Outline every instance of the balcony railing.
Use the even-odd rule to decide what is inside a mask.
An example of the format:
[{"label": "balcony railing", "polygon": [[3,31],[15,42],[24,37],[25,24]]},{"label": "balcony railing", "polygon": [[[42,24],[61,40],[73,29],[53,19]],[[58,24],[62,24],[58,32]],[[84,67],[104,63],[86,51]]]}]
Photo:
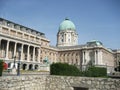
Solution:
[{"label": "balcony railing", "polygon": [[[36,36],[33,36],[32,34],[32,36],[28,34],[27,33],[22,31],[18,31],[14,30],[9,27],[9,28],[5,26],[5,27],[0,26],[2,27],[1,32],[1,33],[6,35],[7,37],[7,35],[11,37],[18,38],[32,42],[40,43],[38,42],[40,42],[40,38],[36,38]],[[27,34],[24,34],[25,33]]]}]

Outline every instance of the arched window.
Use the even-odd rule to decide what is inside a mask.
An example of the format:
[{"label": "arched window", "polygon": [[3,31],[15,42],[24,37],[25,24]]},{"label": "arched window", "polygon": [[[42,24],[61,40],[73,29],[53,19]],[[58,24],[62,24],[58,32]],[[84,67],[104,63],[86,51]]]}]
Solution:
[{"label": "arched window", "polygon": [[76,64],[78,64],[78,60],[76,58]]},{"label": "arched window", "polygon": [[61,38],[61,42],[64,42],[63,38],[62,40]]}]

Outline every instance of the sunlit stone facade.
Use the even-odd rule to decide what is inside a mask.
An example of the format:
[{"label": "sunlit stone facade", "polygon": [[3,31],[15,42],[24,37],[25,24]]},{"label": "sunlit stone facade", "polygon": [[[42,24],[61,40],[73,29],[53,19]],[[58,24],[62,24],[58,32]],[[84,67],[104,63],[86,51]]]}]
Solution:
[{"label": "sunlit stone facade", "polygon": [[113,52],[104,47],[100,45],[101,46],[97,46],[95,43],[94,46],[89,46],[86,44],[84,45],[80,45],[67,47],[59,48],[59,59],[58,57],[59,62],[67,63],[75,65],[79,66],[77,67],[84,70],[88,66],[92,64],[93,65],[103,67],[108,67],[106,68],[110,71],[107,72],[110,72],[114,70],[115,59],[114,54]]},{"label": "sunlit stone facade", "polygon": [[[0,59],[4,60],[8,65],[9,68],[12,68],[14,63],[13,62],[15,58],[16,62],[16,67],[17,69],[17,64],[20,58],[21,65],[21,69],[27,70],[30,69],[39,69],[40,65],[44,63],[43,61],[47,56],[48,55],[43,53],[45,52],[49,53],[48,51],[50,47],[49,48],[49,43],[50,41],[46,38],[44,33],[39,32],[30,28],[17,24],[7,20],[0,18]],[[54,53],[54,50],[53,50],[50,52],[52,56],[53,54],[54,56],[49,57],[55,60],[53,61],[56,61],[56,57],[57,53]],[[21,52],[20,57],[18,50],[20,48],[21,48]],[[47,51],[44,51],[45,50]]]},{"label": "sunlit stone facade", "polygon": [[[112,71],[114,71],[114,67],[118,66],[120,61],[119,55],[120,56],[119,50],[115,51],[105,48],[101,42],[99,41],[94,40],[86,43],[87,44],[82,45],[78,45],[78,35],[76,32],[75,27],[73,24],[71,24],[66,27],[64,26],[68,24],[66,22],[65,25],[60,27],[59,28],[57,36],[57,46],[50,46],[50,41],[45,36],[45,34],[27,27],[23,26],[7,20],[0,18],[0,59],[4,60],[7,63],[9,68],[13,68],[14,60],[15,58],[16,62],[16,67],[17,69],[19,59],[20,57],[21,65],[21,69],[25,70],[29,70],[34,69],[39,70],[42,65],[44,65],[46,59],[48,63],[58,62],[67,63],[74,65],[83,70],[92,64],[93,65],[98,66],[107,67],[109,73]],[[65,38],[61,44],[60,41],[62,40],[59,36],[61,36],[65,37]],[[19,58],[19,53],[18,49],[21,48],[21,53]],[[73,39],[75,40],[72,41],[72,38]],[[73,31],[74,33],[71,32]],[[65,33],[60,33],[63,32]],[[67,41],[69,41],[70,39],[70,42]]]},{"label": "sunlit stone facade", "polygon": [[89,65],[93,65],[103,67],[107,67],[109,73],[110,72],[114,70],[115,59],[113,51],[110,50],[104,47],[102,43],[100,41],[94,40],[91,41],[86,43],[87,44],[82,45],[78,45],[78,36],[74,23],[67,18],[60,24],[59,29],[57,35],[57,46],[59,51],[58,52],[59,58],[58,56],[58,61],[60,62],[67,63],[75,65],[77,65],[79,69],[85,70]]},{"label": "sunlit stone facade", "polygon": [[115,71],[120,71],[119,66],[120,68],[120,49],[115,49],[117,50],[113,50],[115,58]]}]

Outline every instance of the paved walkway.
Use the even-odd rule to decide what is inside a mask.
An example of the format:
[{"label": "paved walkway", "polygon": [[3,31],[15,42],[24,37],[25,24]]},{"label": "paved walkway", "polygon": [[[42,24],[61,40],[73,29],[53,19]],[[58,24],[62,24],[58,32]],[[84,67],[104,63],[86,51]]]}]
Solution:
[{"label": "paved walkway", "polygon": [[[50,75],[50,72],[44,71],[22,71],[21,70],[20,75]],[[17,72],[12,73],[14,72],[10,72],[4,71],[6,72],[3,72],[2,76],[17,76]]]}]

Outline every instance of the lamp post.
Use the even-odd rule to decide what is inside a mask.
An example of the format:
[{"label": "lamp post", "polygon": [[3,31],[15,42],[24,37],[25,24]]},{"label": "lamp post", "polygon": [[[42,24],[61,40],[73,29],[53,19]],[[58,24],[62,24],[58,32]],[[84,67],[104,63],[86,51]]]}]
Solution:
[{"label": "lamp post", "polygon": [[16,56],[12,57],[14,58],[14,63],[13,68],[15,68],[15,64]]},{"label": "lamp post", "polygon": [[19,56],[18,54],[19,58],[17,59],[19,59],[18,63],[17,76],[20,76],[20,61],[21,51],[21,47],[18,48],[18,52]]}]

